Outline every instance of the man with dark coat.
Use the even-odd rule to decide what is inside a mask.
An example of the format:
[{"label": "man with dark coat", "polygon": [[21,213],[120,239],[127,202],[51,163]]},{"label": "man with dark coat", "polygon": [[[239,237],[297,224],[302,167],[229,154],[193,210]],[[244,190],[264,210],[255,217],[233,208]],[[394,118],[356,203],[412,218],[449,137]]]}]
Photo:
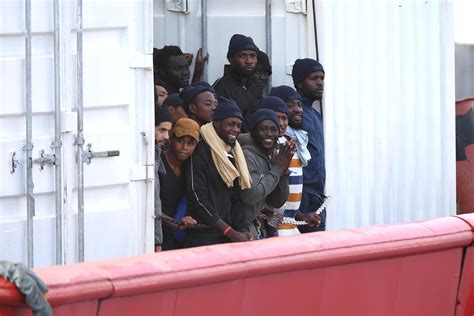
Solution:
[{"label": "man with dark coat", "polygon": [[155,229],[154,234],[155,238],[155,251],[160,251],[163,238],[162,231],[162,223],[161,219],[162,213],[162,206],[160,196],[160,175],[162,175],[166,172],[165,167],[161,158],[161,152],[169,140],[169,133],[172,127],[172,117],[167,108],[156,108],[155,111],[155,181],[154,195],[155,199],[154,207],[155,219]]},{"label": "man with dark coat", "polygon": [[190,72],[189,67],[189,62],[185,55],[178,46],[164,46],[161,50],[154,49],[154,76],[155,85],[161,85],[166,89],[168,94],[178,93],[180,89],[189,85]]},{"label": "man with dark coat", "polygon": [[183,100],[183,105],[189,118],[190,118],[197,122],[201,126],[208,123],[212,121],[213,116],[217,103],[215,96],[215,90],[208,84],[204,82],[200,83],[194,83],[183,89],[180,93],[180,95]]},{"label": "man with dark coat", "polygon": [[[325,74],[323,66],[317,61],[309,58],[296,60],[293,67],[292,74],[293,79],[296,90],[301,96],[303,111],[303,124],[302,129],[308,133],[308,141],[307,149],[309,150],[311,158],[308,163],[303,169],[303,194],[299,212],[306,213],[314,212],[323,204],[325,196],[325,178],[324,133],[322,116],[313,106],[313,101],[321,101],[324,89],[324,82]],[[326,216],[326,209],[320,214],[321,220],[319,227],[315,227],[303,226],[299,231],[306,232],[321,231],[325,230]]]},{"label": "man with dark coat", "polygon": [[242,146],[252,180],[252,184],[250,189],[241,191],[242,206],[242,210],[246,213],[249,229],[254,238],[259,238],[259,233],[253,224],[266,205],[273,208],[278,208],[285,204],[289,193],[288,178],[288,169],[293,155],[295,154],[296,149],[293,139],[282,145],[281,149],[277,152],[276,147],[279,136],[279,122],[277,116],[273,110],[261,108],[257,110],[252,117],[249,126],[250,128],[251,142]]},{"label": "man with dark coat", "polygon": [[272,73],[272,67],[270,63],[269,58],[267,54],[261,51],[257,52],[257,62],[256,67],[254,73],[254,80],[259,88],[262,92],[262,95],[266,95],[266,90],[268,86],[269,80]]},{"label": "man with dark coat", "polygon": [[228,49],[227,58],[230,64],[224,66],[224,76],[214,83],[214,87],[218,95],[232,99],[237,103],[243,114],[243,118],[242,132],[249,132],[248,125],[253,112],[258,108],[258,101],[261,97],[261,91],[253,79],[254,72],[257,62],[257,53],[259,50],[252,38],[239,34],[234,34],[230,40]]},{"label": "man with dark coat", "polygon": [[245,214],[241,209],[239,190],[250,189],[251,181],[244,155],[237,139],[242,123],[242,113],[234,101],[220,97],[213,117],[213,121],[201,127],[201,135],[202,139],[198,144],[195,151],[188,161],[188,165],[186,169],[186,176],[188,203],[188,214],[202,224],[210,227],[206,229],[197,229],[188,231],[185,242],[185,247],[190,247],[223,243],[247,241],[252,239],[246,226]]}]

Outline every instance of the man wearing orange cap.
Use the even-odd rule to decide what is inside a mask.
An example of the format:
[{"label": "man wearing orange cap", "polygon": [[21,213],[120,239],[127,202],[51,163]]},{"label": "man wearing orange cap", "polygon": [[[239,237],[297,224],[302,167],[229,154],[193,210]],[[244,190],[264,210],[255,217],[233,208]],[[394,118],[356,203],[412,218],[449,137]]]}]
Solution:
[{"label": "man wearing orange cap", "polygon": [[[163,223],[162,227],[163,231],[163,237],[162,250],[168,250],[182,248],[184,239],[183,229],[190,228],[194,226],[197,222],[190,216],[186,216],[187,207],[186,194],[186,187],[184,171],[184,163],[193,153],[196,147],[200,137],[199,126],[194,120],[187,118],[181,118],[176,123],[171,134],[170,141],[170,149],[162,154],[162,159],[166,172],[160,179],[160,185],[161,189],[160,194],[162,206],[162,211]],[[175,220],[181,221],[177,225]]]}]

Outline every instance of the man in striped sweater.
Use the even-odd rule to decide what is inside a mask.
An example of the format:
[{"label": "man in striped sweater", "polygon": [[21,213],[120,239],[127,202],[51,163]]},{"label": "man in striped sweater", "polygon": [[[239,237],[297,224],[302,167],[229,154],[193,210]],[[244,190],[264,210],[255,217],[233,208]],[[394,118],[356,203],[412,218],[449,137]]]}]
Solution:
[{"label": "man in striped sweater", "polygon": [[308,137],[306,132],[301,129],[303,118],[303,111],[301,105],[301,96],[291,87],[282,85],[271,89],[270,93],[270,97],[266,97],[261,100],[261,106],[273,109],[276,113],[278,117],[280,125],[280,136],[279,141],[281,145],[290,139],[294,140],[297,148],[296,152],[292,158],[289,168],[289,193],[287,201],[279,210],[280,214],[282,211],[286,223],[282,224],[278,227],[278,236],[285,236],[299,234],[299,231],[295,225],[290,223],[295,220],[304,221],[311,227],[315,227],[319,226],[321,220],[318,214],[312,213],[301,213],[299,210],[301,202],[303,189],[303,167],[306,166],[311,157],[306,147],[308,142]]}]

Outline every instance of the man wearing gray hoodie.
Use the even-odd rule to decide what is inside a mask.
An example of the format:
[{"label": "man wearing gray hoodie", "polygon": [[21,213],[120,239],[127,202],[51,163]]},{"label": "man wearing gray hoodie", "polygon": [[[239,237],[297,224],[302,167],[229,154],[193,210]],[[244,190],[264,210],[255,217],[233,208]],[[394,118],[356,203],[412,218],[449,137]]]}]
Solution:
[{"label": "man wearing gray hoodie", "polygon": [[258,109],[251,118],[249,126],[250,128],[250,139],[243,143],[242,147],[250,174],[252,181],[251,188],[246,190],[241,190],[240,194],[242,205],[242,209],[245,213],[250,232],[254,238],[259,238],[259,232],[253,223],[266,205],[275,208],[281,207],[286,201],[289,193],[288,184],[288,168],[296,149],[294,141],[290,140],[283,145],[278,151],[276,147],[279,135],[279,124],[278,119],[274,111],[267,109]]}]

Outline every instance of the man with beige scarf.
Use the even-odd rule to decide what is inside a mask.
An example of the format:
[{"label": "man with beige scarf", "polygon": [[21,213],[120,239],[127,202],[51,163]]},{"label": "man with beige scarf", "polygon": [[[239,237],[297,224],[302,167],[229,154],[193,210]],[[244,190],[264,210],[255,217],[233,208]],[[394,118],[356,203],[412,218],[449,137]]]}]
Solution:
[{"label": "man with beige scarf", "polygon": [[200,223],[210,226],[210,228],[189,230],[186,237],[185,246],[190,247],[223,243],[248,241],[254,238],[249,234],[246,222],[246,214],[242,212],[239,191],[249,189],[251,185],[251,179],[241,147],[237,140],[243,120],[242,112],[234,101],[221,97],[215,110],[212,122],[201,126],[201,135],[202,139],[197,146],[195,151],[189,160],[186,170],[186,175],[188,202],[188,213]]}]

